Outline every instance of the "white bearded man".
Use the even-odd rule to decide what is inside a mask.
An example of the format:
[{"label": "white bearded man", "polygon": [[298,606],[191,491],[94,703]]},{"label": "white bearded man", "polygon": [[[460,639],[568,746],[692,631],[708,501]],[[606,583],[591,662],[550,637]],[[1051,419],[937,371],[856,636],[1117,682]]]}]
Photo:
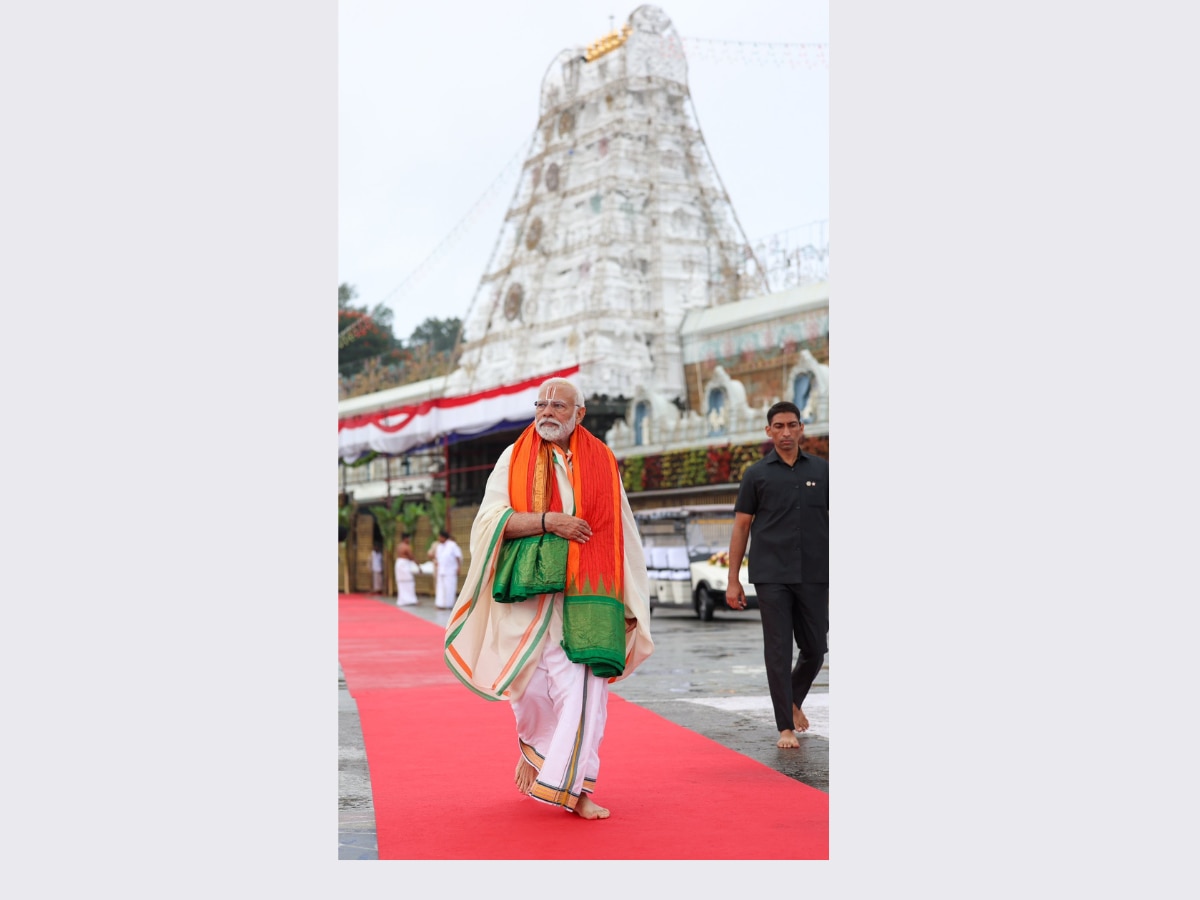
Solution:
[{"label": "white bearded man", "polygon": [[588,819],[606,819],[610,812],[592,799],[599,771],[599,748],[605,729],[609,683],[629,676],[654,651],[649,629],[648,580],[636,524],[611,449],[579,425],[586,413],[583,394],[566,379],[550,379],[540,387],[533,423],[499,456],[471,531],[471,564],[446,628],[445,657],[448,666],[467,687],[488,700],[510,700],[516,721],[519,755],[515,780],[520,793]]}]

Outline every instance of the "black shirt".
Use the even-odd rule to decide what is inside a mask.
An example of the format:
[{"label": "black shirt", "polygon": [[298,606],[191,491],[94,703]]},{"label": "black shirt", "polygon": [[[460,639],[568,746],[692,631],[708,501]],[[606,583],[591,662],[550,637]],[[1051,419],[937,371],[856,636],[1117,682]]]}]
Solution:
[{"label": "black shirt", "polygon": [[828,462],[820,457],[800,452],[793,467],[785,463],[773,447],[763,459],[751,465],[743,474],[734,511],[752,515],[748,578],[752,584],[773,583],[828,582]]}]

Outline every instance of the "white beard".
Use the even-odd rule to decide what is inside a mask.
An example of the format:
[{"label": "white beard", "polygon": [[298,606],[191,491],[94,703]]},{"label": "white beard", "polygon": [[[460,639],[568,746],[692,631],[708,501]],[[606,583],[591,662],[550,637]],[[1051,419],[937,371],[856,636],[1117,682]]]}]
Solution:
[{"label": "white beard", "polygon": [[544,440],[556,442],[562,440],[567,440],[574,431],[576,423],[574,417],[564,424],[552,419],[541,420],[535,425],[538,433]]}]

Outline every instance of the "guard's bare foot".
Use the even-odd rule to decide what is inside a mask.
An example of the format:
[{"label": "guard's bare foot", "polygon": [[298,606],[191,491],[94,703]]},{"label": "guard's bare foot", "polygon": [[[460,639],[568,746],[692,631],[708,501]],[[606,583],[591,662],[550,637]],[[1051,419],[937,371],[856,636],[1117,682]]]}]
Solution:
[{"label": "guard's bare foot", "polygon": [[793,731],[789,730],[784,730],[780,732],[780,737],[777,743],[777,748],[788,749],[799,748],[800,744]]},{"label": "guard's bare foot", "polygon": [[809,721],[803,711],[798,707],[793,704],[793,712],[794,730],[798,732],[804,732],[808,730],[810,726]]},{"label": "guard's bare foot", "polygon": [[574,810],[576,814],[585,819],[601,819],[610,817],[610,811],[606,808],[600,806],[590,799],[590,795],[584,794],[580,798],[576,805]]},{"label": "guard's bare foot", "polygon": [[515,773],[515,783],[520,793],[525,795],[529,794],[536,779],[538,772],[523,756],[518,763]]}]

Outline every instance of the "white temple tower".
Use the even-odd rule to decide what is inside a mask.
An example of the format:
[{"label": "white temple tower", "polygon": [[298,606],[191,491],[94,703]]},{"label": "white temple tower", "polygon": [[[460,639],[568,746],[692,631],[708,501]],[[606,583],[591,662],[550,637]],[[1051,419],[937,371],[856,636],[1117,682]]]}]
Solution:
[{"label": "white temple tower", "polygon": [[465,321],[459,369],[450,375],[445,388],[451,394],[482,390],[579,363],[578,382],[589,396],[631,397],[640,386],[668,398],[685,396],[679,327],[687,310],[718,305],[769,291],[758,264],[747,265],[750,249],[710,158],[690,98],[681,41],[663,10],[646,4],[633,12],[625,25],[590,46],[562,51],[551,64],[542,82],[537,129],[501,233]]}]

